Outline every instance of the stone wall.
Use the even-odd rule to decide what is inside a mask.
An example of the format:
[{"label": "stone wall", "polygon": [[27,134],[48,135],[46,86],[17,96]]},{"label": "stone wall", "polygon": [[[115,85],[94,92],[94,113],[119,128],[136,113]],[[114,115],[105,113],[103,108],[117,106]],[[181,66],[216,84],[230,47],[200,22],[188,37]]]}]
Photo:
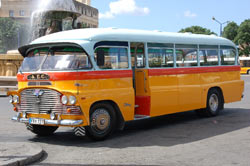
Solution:
[{"label": "stone wall", "polygon": [[0,76],[16,76],[17,73],[19,68],[20,67],[23,60],[23,57],[19,54],[0,54]]}]

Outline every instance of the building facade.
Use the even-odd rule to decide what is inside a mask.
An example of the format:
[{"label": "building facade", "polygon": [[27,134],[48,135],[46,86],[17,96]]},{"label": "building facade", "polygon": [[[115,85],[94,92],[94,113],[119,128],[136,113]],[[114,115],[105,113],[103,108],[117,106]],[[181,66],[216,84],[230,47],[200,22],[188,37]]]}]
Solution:
[{"label": "building facade", "polygon": [[[0,0],[0,17],[10,17],[15,19],[22,23],[29,23],[32,12],[40,8],[39,7],[38,4],[43,0]],[[91,0],[72,0],[75,5],[77,12],[81,14],[81,15],[78,19],[78,21],[82,23],[87,27],[92,27],[94,28],[98,27],[98,17],[99,13],[97,9],[90,6],[91,4]]]}]

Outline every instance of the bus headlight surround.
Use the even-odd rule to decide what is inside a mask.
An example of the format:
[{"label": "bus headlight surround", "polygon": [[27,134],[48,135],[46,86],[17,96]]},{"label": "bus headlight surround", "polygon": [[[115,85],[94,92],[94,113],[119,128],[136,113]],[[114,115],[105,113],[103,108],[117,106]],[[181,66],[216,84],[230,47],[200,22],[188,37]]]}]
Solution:
[{"label": "bus headlight surround", "polygon": [[67,96],[63,95],[61,98],[61,100],[62,104],[66,105],[68,103],[68,99]]},{"label": "bus headlight surround", "polygon": [[73,105],[76,103],[76,97],[74,96],[69,96],[69,102],[72,106]]},{"label": "bus headlight surround", "polygon": [[13,97],[13,102],[15,103],[19,103],[19,96],[15,95]]}]

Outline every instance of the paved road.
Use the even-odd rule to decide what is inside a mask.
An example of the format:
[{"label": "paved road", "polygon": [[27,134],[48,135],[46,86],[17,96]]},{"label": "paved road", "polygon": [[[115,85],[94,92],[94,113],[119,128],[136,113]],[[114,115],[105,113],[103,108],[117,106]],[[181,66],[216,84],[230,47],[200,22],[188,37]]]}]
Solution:
[{"label": "paved road", "polygon": [[12,110],[12,106],[8,102],[8,98],[0,98],[0,142],[29,142],[39,144],[46,152],[46,154],[41,162],[33,164],[37,166],[49,165],[53,166],[66,165],[72,166],[79,165],[97,165],[170,165],[191,166],[195,165],[199,166],[203,165],[207,166],[214,165],[228,166],[229,165],[250,166],[250,76],[241,76],[245,81],[245,98],[240,102],[225,105],[225,110],[219,116],[212,118],[198,118],[193,111],[140,121],[136,121],[128,123],[124,131],[116,132],[112,138],[102,142],[93,142],[86,138],[82,138],[74,136],[72,130],[67,128],[60,128],[52,137],[37,137],[25,129],[24,125],[10,121],[11,116],[15,114]]}]

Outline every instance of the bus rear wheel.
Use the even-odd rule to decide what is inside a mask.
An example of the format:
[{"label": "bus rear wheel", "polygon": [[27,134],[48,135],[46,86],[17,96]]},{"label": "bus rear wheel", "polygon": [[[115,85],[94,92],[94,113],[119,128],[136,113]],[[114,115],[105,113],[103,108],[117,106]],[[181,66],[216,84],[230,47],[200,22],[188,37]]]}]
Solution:
[{"label": "bus rear wheel", "polygon": [[86,126],[86,135],[88,136],[92,139],[98,141],[106,139],[106,138],[112,134],[115,128],[116,121],[116,117],[114,108],[109,104],[105,103],[98,103],[93,106],[90,111],[90,125],[88,126]]},{"label": "bus rear wheel", "polygon": [[218,115],[221,109],[223,109],[224,106],[223,97],[221,93],[221,92],[216,89],[213,89],[209,90],[207,97],[207,102],[206,106],[207,105],[205,109],[202,109],[196,110],[196,112],[199,116],[212,117]]},{"label": "bus rear wheel", "polygon": [[248,70],[247,72],[248,76],[250,74],[250,70]]},{"label": "bus rear wheel", "polygon": [[59,127],[53,126],[49,126],[33,125],[28,124],[27,123],[26,128],[32,132],[33,133],[38,135],[39,136],[48,136],[53,134],[58,128]]}]

